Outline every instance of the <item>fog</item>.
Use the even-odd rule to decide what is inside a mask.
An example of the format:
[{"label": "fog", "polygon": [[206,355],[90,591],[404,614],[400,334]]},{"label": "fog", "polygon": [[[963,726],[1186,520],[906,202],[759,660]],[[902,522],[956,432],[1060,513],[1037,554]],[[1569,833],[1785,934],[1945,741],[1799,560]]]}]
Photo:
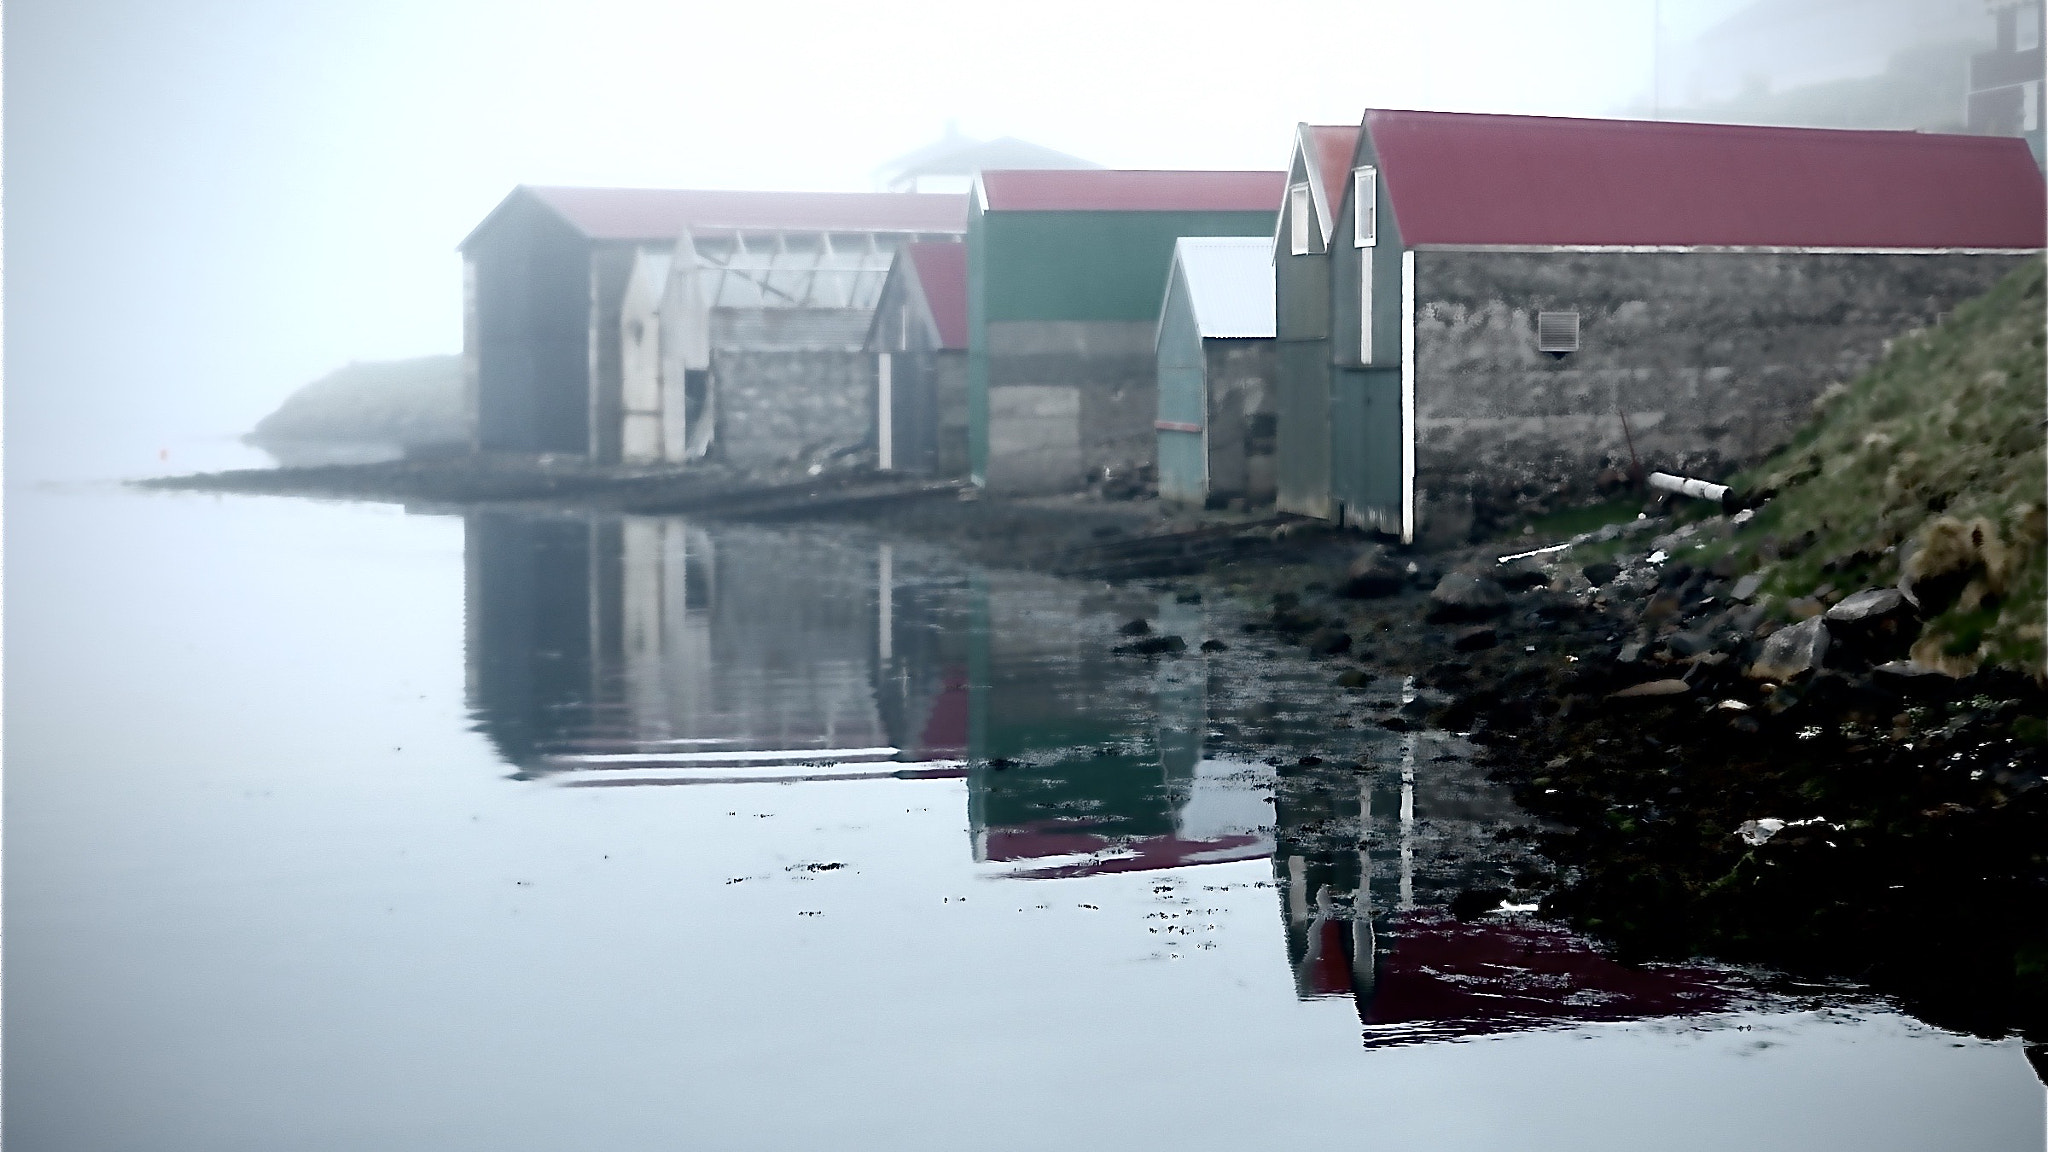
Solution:
[{"label": "fog", "polygon": [[236,459],[233,440],[297,386],[348,361],[454,351],[460,347],[458,240],[516,183],[862,190],[878,163],[936,138],[950,119],[973,136],[1015,135],[1116,167],[1278,168],[1296,121],[1354,122],[1367,105],[1587,115],[1636,107],[1650,90],[1655,41],[1681,37],[1740,5],[1730,0],[1589,0],[1563,5],[1481,0],[1457,6],[1339,0],[1268,5],[1037,3],[1001,9],[952,3],[481,3],[27,0],[6,5],[6,433],[11,480],[185,471]]}]

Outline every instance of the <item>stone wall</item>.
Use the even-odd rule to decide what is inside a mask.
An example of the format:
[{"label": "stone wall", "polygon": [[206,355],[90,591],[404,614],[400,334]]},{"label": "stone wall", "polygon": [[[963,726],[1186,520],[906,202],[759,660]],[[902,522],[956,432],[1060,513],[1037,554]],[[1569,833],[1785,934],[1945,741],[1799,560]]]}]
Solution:
[{"label": "stone wall", "polygon": [[1106,477],[1127,478],[1154,464],[1157,399],[1152,322],[992,322],[987,325],[989,377],[989,457],[986,481],[991,490],[1005,492],[1051,492],[1076,490]]},{"label": "stone wall", "polygon": [[[1418,252],[1415,258],[1416,501],[1423,531],[1436,537],[1483,533],[1527,514],[1591,499],[1615,487],[1630,463],[1629,438],[1644,467],[1718,479],[1765,456],[1805,424],[1813,402],[1828,386],[1853,379],[1880,358],[1892,337],[1934,322],[2030,257],[1968,254],[1582,253]],[[1554,310],[1580,313],[1580,351],[1559,356],[1536,350],[1535,314]]]},{"label": "stone wall", "polygon": [[1244,499],[1250,507],[1269,507],[1274,499],[1278,361],[1280,352],[1272,339],[1205,339],[1209,500]]},{"label": "stone wall", "polygon": [[717,349],[712,354],[716,432],[714,452],[718,458],[739,468],[764,468],[817,461],[829,457],[872,458],[871,430],[876,391],[875,357],[861,351],[749,351]]}]

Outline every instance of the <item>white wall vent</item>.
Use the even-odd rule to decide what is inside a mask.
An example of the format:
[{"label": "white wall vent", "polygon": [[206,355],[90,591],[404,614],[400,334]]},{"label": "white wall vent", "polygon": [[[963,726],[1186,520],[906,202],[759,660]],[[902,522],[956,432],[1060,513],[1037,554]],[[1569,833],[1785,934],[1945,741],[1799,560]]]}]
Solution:
[{"label": "white wall vent", "polygon": [[1354,243],[1356,247],[1367,248],[1376,246],[1377,205],[1376,168],[1366,166],[1355,170],[1353,195],[1354,211]]},{"label": "white wall vent", "polygon": [[1547,311],[1537,313],[1537,336],[1538,350],[1545,353],[1570,353],[1580,350],[1580,314],[1576,311]]},{"label": "white wall vent", "polygon": [[1310,241],[1311,229],[1314,213],[1309,184],[1295,184],[1290,188],[1288,209],[1291,238],[1291,253],[1295,255],[1309,254],[1312,250]]}]

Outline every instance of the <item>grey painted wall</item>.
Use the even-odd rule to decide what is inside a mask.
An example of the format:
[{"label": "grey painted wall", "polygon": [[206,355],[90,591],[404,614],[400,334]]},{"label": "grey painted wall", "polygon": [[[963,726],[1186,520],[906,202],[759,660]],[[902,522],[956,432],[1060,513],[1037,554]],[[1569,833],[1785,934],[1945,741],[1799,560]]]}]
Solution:
[{"label": "grey painted wall", "polygon": [[1074,491],[1110,471],[1121,475],[1152,466],[1155,453],[1156,384],[1153,351],[1155,324],[1150,321],[1012,321],[987,324],[989,379],[989,458],[987,484],[991,491],[1015,493]]},{"label": "grey painted wall", "polygon": [[[1619,412],[1624,412],[1644,466],[1713,478],[1757,460],[1789,438],[1808,419],[1811,403],[1828,385],[1853,379],[1880,358],[1890,338],[1925,327],[2032,256],[1731,253],[1496,253],[1423,251],[1416,254],[1416,499],[1421,532],[1435,538],[1487,531],[1519,517],[1595,496],[1603,469],[1627,467],[1629,452]],[[1581,351],[1558,357],[1536,351],[1535,316],[1541,310],[1577,310],[1581,315]]]}]

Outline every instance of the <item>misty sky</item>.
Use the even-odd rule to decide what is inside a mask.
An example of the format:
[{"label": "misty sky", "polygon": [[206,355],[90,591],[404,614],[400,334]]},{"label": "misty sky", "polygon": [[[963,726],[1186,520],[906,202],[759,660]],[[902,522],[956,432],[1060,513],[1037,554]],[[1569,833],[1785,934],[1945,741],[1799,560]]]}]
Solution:
[{"label": "misty sky", "polygon": [[[517,182],[859,190],[879,162],[935,138],[950,118],[974,136],[1013,134],[1116,167],[1280,167],[1296,121],[1355,122],[1364,106],[1584,114],[1616,113],[1650,88],[1653,0],[1239,3],[870,3],[440,2],[14,0],[5,6],[6,442],[10,477],[129,475],[202,466],[205,440],[242,432],[297,386],[347,361],[459,350],[459,239]],[[1668,41],[1740,5],[1733,0],[1665,0],[1661,20]]]}]

